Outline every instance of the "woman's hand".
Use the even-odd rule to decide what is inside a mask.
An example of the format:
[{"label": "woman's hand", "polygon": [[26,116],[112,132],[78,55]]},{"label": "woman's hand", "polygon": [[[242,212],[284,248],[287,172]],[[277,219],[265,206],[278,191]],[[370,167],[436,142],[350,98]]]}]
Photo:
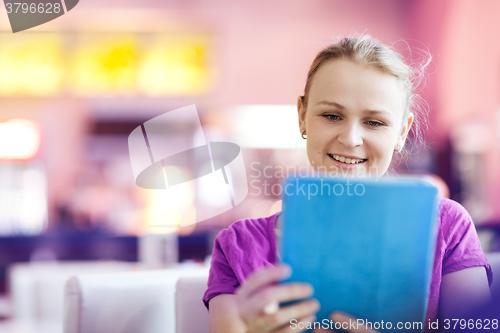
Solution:
[{"label": "woman's hand", "polygon": [[299,332],[304,330],[291,329],[294,322],[297,326],[304,327],[307,322],[311,322],[315,320],[315,314],[319,308],[319,302],[313,299],[280,308],[278,303],[291,301],[310,297],[313,293],[313,289],[309,284],[303,283],[292,283],[278,284],[276,283],[290,276],[291,270],[289,266],[283,265],[279,265],[275,267],[268,267],[258,271],[249,276],[246,282],[237,290],[236,295],[240,315],[247,327],[247,333],[268,332]]},{"label": "woman's hand", "polygon": [[[357,322],[357,318],[351,316],[347,314],[339,312],[333,312],[330,317],[338,326],[344,328],[342,329],[349,332],[368,333],[378,333],[378,331],[364,327],[357,326],[356,328],[351,328],[351,322]],[[326,329],[316,329],[312,331],[315,333],[338,332]]]}]

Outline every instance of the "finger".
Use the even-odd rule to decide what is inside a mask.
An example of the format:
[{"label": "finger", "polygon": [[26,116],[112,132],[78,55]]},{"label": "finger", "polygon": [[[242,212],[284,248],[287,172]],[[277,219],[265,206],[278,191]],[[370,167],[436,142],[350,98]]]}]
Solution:
[{"label": "finger", "polygon": [[279,311],[275,314],[271,315],[262,315],[254,317],[248,321],[249,331],[254,332],[269,331],[276,332],[276,330],[281,330],[287,327],[291,327],[296,331],[297,327],[301,329],[305,327],[304,318],[314,317],[319,307],[319,302],[315,299],[310,301],[302,302],[293,306],[288,307]]},{"label": "finger", "polygon": [[[331,317],[335,322],[342,323],[347,323],[346,327],[351,327],[350,323],[354,321],[355,322],[357,322],[357,318],[341,312],[336,312],[332,313]],[[357,329],[349,329],[351,328],[345,329],[350,332],[367,333],[377,333],[377,331],[370,329],[366,328],[365,324],[364,326],[356,325]]]},{"label": "finger", "polygon": [[277,312],[278,312],[279,308],[279,303],[276,301],[272,301],[264,307],[263,312],[266,314],[273,314]]},{"label": "finger", "polygon": [[251,296],[246,302],[242,304],[243,311],[248,314],[259,314],[263,313],[265,308],[270,307],[269,304],[274,303],[286,302],[306,298],[312,296],[313,292],[313,289],[311,285],[303,283],[289,283],[281,285],[270,286]]},{"label": "finger", "polygon": [[[284,308],[279,311],[273,315],[268,315],[264,316],[266,322],[269,326],[274,327],[289,326],[294,327],[291,325],[295,322],[296,323],[301,321],[301,318],[308,318],[315,315],[319,308],[319,302],[316,300],[309,300],[290,306]],[[297,325],[300,327],[305,327],[299,324],[295,325],[295,329]]]},{"label": "finger", "polygon": [[293,321],[288,321],[284,323],[277,325],[275,323],[271,323],[268,318],[261,317],[256,320],[257,321],[261,320],[262,326],[257,325],[256,330],[249,330],[252,332],[271,332],[275,333],[296,332],[302,332],[312,327],[313,324],[316,319],[316,315],[308,315],[292,322]]},{"label": "finger", "polygon": [[291,272],[291,268],[287,265],[281,265],[283,264],[273,267],[267,267],[256,272],[250,275],[249,277],[238,290],[238,295],[244,299],[248,297],[253,293],[263,286],[270,284],[275,283],[286,278],[290,276]]}]

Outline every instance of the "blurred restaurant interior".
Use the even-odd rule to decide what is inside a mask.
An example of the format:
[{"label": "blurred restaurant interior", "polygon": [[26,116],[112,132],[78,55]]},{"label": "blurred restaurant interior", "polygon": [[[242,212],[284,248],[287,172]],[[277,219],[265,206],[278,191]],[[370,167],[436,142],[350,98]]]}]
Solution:
[{"label": "blurred restaurant interior", "polygon": [[[500,251],[500,86],[499,1],[491,0],[476,2],[461,0],[314,0],[240,1],[218,0],[132,0],[110,1],[82,0],[71,12],[45,24],[13,35],[6,12],[0,9],[0,325],[7,332],[32,332],[11,322],[51,318],[58,323],[38,332],[61,332],[62,309],[50,311],[51,304],[62,305],[59,293],[50,295],[43,305],[23,305],[14,290],[38,273],[25,265],[56,265],[60,262],[130,263],[116,270],[168,267],[172,262],[205,267],[218,232],[240,218],[268,216],[281,209],[280,194],[272,191],[272,185],[282,182],[284,176],[268,170],[306,164],[305,143],[300,137],[296,109],[297,97],[303,93],[307,69],[317,51],[334,37],[365,32],[389,44],[417,63],[426,51],[434,56],[420,94],[428,105],[429,119],[425,149],[414,151],[409,160],[397,167],[398,174],[416,174],[437,180],[449,197],[463,204],[473,218],[485,252]],[[179,227],[176,215],[165,214],[158,191],[141,188],[134,182],[127,142],[128,135],[144,122],[166,112],[195,103],[206,140],[234,142],[240,146],[249,182],[249,195],[233,209],[203,221]],[[177,236],[168,255],[155,248],[148,252],[148,237],[158,236],[170,241],[169,234]],[[198,134],[189,123],[178,123],[169,135],[195,140]],[[200,187],[202,205],[217,207],[220,203]],[[196,216],[191,193],[185,193],[186,209]],[[34,302],[37,296],[19,295]],[[24,281],[13,280],[25,273]],[[32,286],[23,293],[35,292]]]}]

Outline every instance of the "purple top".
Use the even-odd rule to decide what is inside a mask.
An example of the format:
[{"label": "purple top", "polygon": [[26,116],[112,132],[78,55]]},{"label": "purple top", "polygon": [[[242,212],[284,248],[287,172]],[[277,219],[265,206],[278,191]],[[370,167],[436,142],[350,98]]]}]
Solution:
[{"label": "purple top", "polygon": [[[204,304],[208,308],[210,299],[222,293],[234,294],[237,288],[245,281],[247,276],[261,267],[271,266],[280,261],[274,231],[275,221],[280,212],[269,217],[240,220],[220,232],[215,240],[208,282],[208,288],[203,297]],[[438,310],[441,280],[443,275],[474,266],[484,266],[486,270],[489,284],[492,282],[492,271],[483,252],[472,220],[465,208],[458,203],[449,199],[441,198],[440,217],[440,222],[433,266],[429,298],[426,316],[426,320],[435,320],[438,315]]]}]

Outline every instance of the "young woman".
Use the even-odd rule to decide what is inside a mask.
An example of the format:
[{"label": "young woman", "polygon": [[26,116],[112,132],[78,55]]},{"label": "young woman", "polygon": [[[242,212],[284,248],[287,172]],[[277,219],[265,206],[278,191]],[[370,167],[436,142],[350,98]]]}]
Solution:
[{"label": "young woman", "polygon": [[[390,48],[365,36],[358,38],[345,38],[321,51],[316,57],[309,70],[304,94],[297,101],[300,132],[307,141],[307,155],[312,166],[325,170],[342,170],[342,174],[383,176],[388,170],[394,158],[401,154],[410,129],[418,130],[420,117],[414,83],[421,70],[415,70],[403,62],[399,54]],[[279,236],[280,213],[269,217],[241,220],[220,232],[215,241],[207,292],[203,295],[205,304],[209,309],[211,333],[290,332],[301,331],[290,323],[312,322],[320,304],[315,300],[309,300],[278,308],[278,303],[311,297],[313,291],[309,285],[300,283],[276,284],[291,273],[290,268],[280,264],[276,240]],[[461,205],[449,199],[440,198],[440,221],[426,320],[441,318],[457,318],[463,312],[489,300],[489,284],[492,278],[491,269],[482,250],[471,218]],[[348,315],[335,313],[332,318],[336,321],[348,320]]]}]

